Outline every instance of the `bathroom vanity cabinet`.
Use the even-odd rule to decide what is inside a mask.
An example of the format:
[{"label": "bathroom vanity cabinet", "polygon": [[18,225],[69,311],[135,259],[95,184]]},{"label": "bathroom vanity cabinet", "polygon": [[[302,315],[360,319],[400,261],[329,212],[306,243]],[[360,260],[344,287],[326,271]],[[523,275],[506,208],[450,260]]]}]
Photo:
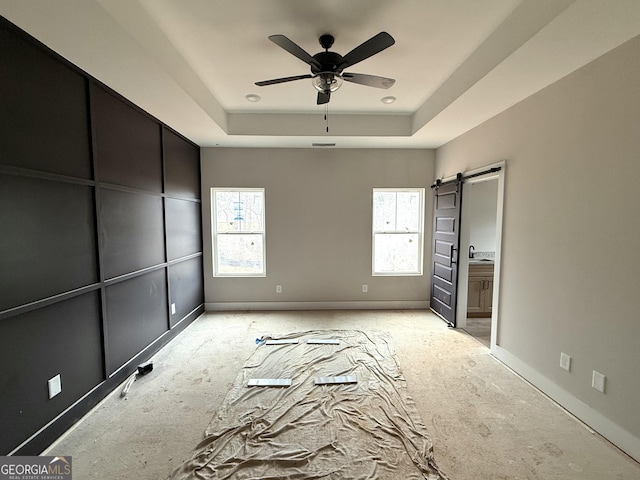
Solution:
[{"label": "bathroom vanity cabinet", "polygon": [[469,262],[467,313],[467,317],[490,317],[492,309],[493,285],[493,280],[494,266],[493,262]]}]

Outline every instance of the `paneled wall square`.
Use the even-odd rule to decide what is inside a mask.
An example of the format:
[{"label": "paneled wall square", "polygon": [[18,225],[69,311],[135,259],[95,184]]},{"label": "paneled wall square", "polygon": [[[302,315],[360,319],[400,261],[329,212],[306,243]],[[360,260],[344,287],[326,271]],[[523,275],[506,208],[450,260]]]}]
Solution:
[{"label": "paneled wall square", "polygon": [[204,295],[203,280],[203,268],[201,256],[180,263],[171,265],[169,269],[170,302],[176,306],[175,314],[171,314],[171,328],[183,318],[202,303],[202,299]]},{"label": "paneled wall square", "polygon": [[173,260],[181,257],[200,252],[202,248],[201,215],[201,204],[197,202],[167,198],[165,201],[166,209],[167,237],[168,259]]},{"label": "paneled wall square", "polygon": [[200,158],[199,149],[169,130],[165,128],[163,134],[165,162],[165,193],[172,196],[187,198],[200,199]]},{"label": "paneled wall square", "polygon": [[[99,296],[97,290],[40,309],[2,320],[2,333],[0,339],[0,420],[2,431],[0,438],[0,452],[8,452],[80,398],[104,379]],[[48,398],[47,381],[59,373],[61,377],[62,392],[52,399]]]},{"label": "paneled wall square", "polygon": [[168,329],[168,315],[166,270],[164,268],[121,282],[106,287],[108,373],[112,373],[160,336]]},{"label": "paneled wall square", "polygon": [[6,309],[96,283],[98,276],[93,187],[34,178],[4,175],[0,174],[0,222],[3,232],[0,236],[0,310]]},{"label": "paneled wall square", "polygon": [[101,188],[100,193],[101,229],[105,278],[111,278],[163,263],[165,259],[164,230],[162,198],[158,196],[133,193]]},{"label": "paneled wall square", "polygon": [[93,84],[91,88],[91,105],[95,139],[94,153],[97,158],[98,178],[100,182],[120,185],[158,193],[163,191],[162,167],[161,126],[156,122],[112,94]]},{"label": "paneled wall square", "polygon": [[85,80],[82,76],[44,52],[31,46],[28,41],[9,29],[1,28],[0,33],[0,108],[2,112],[0,118],[0,164],[88,179],[92,176],[89,145],[88,118],[85,90]]}]

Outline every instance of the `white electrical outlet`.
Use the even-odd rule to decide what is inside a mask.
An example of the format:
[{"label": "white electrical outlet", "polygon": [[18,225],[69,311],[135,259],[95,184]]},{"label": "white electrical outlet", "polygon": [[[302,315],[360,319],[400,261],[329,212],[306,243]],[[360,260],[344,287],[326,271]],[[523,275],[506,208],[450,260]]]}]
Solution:
[{"label": "white electrical outlet", "polygon": [[592,387],[601,392],[601,393],[605,393],[605,386],[606,376],[601,373],[594,370],[593,369],[592,382]]},{"label": "white electrical outlet", "polygon": [[362,291],[363,293],[367,293],[368,291],[368,286],[367,284],[363,284],[362,287]]},{"label": "white electrical outlet", "polygon": [[176,312],[176,305],[177,304],[173,303],[171,305],[171,313],[173,316]]},{"label": "white electrical outlet", "polygon": [[560,367],[567,371],[570,371],[571,361],[571,357],[563,352],[561,352],[560,363]]},{"label": "white electrical outlet", "polygon": [[282,285],[276,285],[276,293],[282,293]]},{"label": "white electrical outlet", "polygon": [[61,393],[61,378],[60,374],[59,374],[48,380],[48,385],[49,399],[51,399],[60,393]]}]

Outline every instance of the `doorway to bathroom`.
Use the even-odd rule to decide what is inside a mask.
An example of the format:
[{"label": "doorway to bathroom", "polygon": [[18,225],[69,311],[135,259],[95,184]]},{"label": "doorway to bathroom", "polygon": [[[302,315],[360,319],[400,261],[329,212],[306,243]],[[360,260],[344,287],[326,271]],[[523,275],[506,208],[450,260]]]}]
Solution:
[{"label": "doorway to bathroom", "polygon": [[[430,306],[431,310],[453,328],[468,329],[488,343],[492,351],[499,343],[498,332],[502,226],[503,222],[506,160],[497,163],[436,181],[432,186],[434,197]],[[470,265],[478,263],[485,270],[480,272],[483,276],[469,286]],[[484,197],[492,199],[483,202],[481,198],[475,198],[475,193],[484,189],[474,187],[488,182],[493,182],[489,188],[493,193]],[[484,218],[493,218],[482,222],[480,229],[469,222]],[[481,233],[479,237],[471,236],[476,230]],[[484,208],[474,211],[479,204],[484,204]],[[440,196],[452,197],[440,202]],[[478,238],[477,245],[472,244],[472,238]],[[471,320],[481,317],[485,320]],[[470,308],[472,315],[467,314]],[[473,275],[479,272],[471,271]]]},{"label": "doorway to bathroom", "polygon": [[491,349],[493,321],[494,299],[496,264],[496,253],[499,248],[498,231],[498,220],[499,174],[488,174],[466,181],[464,188],[464,198],[461,206],[460,245],[458,289],[459,298],[457,327],[463,329]]}]

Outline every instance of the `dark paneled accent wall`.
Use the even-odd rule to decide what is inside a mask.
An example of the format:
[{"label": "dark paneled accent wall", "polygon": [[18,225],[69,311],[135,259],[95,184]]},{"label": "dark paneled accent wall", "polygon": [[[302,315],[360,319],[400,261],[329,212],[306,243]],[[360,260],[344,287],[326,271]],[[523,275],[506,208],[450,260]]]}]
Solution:
[{"label": "dark paneled accent wall", "polygon": [[146,191],[159,193],[163,191],[161,128],[159,124],[139,111],[135,110],[115,96],[101,88],[91,88],[91,102],[95,136],[94,153],[97,159],[98,178],[100,182],[131,187]]},{"label": "dark paneled accent wall", "polygon": [[[95,230],[95,213],[93,187],[48,179],[6,174],[0,173],[0,223],[2,230],[0,237],[0,311],[5,310],[96,283],[99,279]],[[0,163],[5,157],[0,152]]]},{"label": "dark paneled accent wall", "polygon": [[183,299],[180,303],[176,304],[176,312],[171,318],[171,326],[173,327],[177,321],[187,315],[189,306],[195,302],[202,301],[204,294],[203,282],[199,280],[203,277],[203,265],[200,257],[196,257],[189,260],[171,264],[169,268],[169,287],[173,297]]},{"label": "dark paneled accent wall", "polygon": [[87,97],[85,89],[86,79],[78,72],[68,67],[43,50],[34,48],[13,31],[6,29],[4,21],[0,32],[1,100],[0,122],[2,139],[2,164],[87,179],[92,177],[89,128],[87,120]]},{"label": "dark paneled accent wall", "polygon": [[[0,454],[37,454],[80,418],[204,310],[199,148],[0,17],[0,320]],[[60,374],[63,392],[49,400],[47,380]]]},{"label": "dark paneled accent wall", "polygon": [[111,374],[127,361],[161,335],[167,330],[168,323],[167,300],[167,275],[165,269],[161,269],[120,282],[109,285],[106,289],[107,330],[108,334],[108,373]]},{"label": "dark paneled accent wall", "polygon": [[165,250],[162,197],[141,193],[135,193],[104,188],[98,190],[100,197],[101,238],[105,277],[112,278],[165,262]]}]

